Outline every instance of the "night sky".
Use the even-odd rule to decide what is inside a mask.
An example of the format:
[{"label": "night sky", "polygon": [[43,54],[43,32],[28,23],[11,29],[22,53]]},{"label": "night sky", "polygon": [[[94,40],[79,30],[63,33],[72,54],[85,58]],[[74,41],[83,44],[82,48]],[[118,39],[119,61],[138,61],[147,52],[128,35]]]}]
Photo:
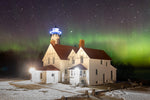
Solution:
[{"label": "night sky", "polygon": [[150,0],[0,0],[0,51],[6,51],[11,50],[17,52],[29,52],[28,55],[21,55],[31,57],[38,55],[41,51],[45,52],[49,44],[50,38],[49,32],[51,28],[55,27],[55,25],[60,28],[63,33],[61,37],[61,44],[75,46],[73,45],[78,45],[78,41],[84,38],[86,47],[90,48],[101,49],[105,50],[112,58],[115,61],[120,61],[124,63],[130,63],[135,66],[150,66],[150,4]]}]

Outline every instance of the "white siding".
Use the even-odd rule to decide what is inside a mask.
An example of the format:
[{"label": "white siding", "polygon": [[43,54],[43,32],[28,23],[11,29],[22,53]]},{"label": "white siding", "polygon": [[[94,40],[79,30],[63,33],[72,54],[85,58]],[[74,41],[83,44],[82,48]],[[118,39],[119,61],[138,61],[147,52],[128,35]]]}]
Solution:
[{"label": "white siding", "polygon": [[46,83],[58,83],[59,73],[59,71],[46,71]]},{"label": "white siding", "polygon": [[[105,79],[104,81],[108,83],[112,82],[111,77],[111,71],[113,71],[113,81],[116,81],[116,68],[115,68],[111,65],[110,60],[97,59],[90,59],[88,55],[86,53],[81,47],[76,54],[74,50],[72,50],[68,57],[68,60],[61,60],[55,50],[51,44],[50,44],[45,54],[43,60],[42,58],[43,64],[43,66],[49,65],[53,65],[58,68],[61,71],[47,71],[47,73],[45,77],[47,77],[46,82],[47,83],[51,83],[64,82],[66,80],[72,84],[77,84],[81,82],[81,80],[85,80],[86,82],[86,84],[90,85],[103,84],[103,74],[105,74]],[[86,76],[82,77],[78,76],[71,76],[71,74],[69,70],[68,70],[66,75],[65,73],[65,69],[69,69],[69,68],[74,66],[78,64],[81,64],[88,69],[86,71]],[[40,75],[40,71],[36,71],[35,73],[32,73],[32,80],[36,82],[41,82]],[[82,56],[83,58],[83,63],[80,62],[80,57]],[[72,57],[74,57],[75,62],[73,65],[72,62]],[[51,77],[52,72],[53,73],[55,74],[55,77]],[[53,64],[53,58],[55,58],[55,63]],[[96,69],[98,70],[98,74],[96,76]],[[49,60],[47,59],[50,59],[50,62],[48,63]],[[102,64],[101,65],[101,60],[102,60]],[[106,67],[106,63],[107,61],[107,65]],[[97,84],[96,82],[97,80]]]},{"label": "white siding", "polygon": [[[109,83],[113,81],[116,81],[116,69],[110,64],[110,60],[103,60],[103,63],[101,64],[99,59],[90,59],[90,62],[89,75],[90,73],[89,77],[90,75],[89,81],[90,79],[90,84],[89,85],[103,84],[103,81],[106,83]],[[111,71],[113,71],[113,80],[111,80]],[[98,74],[96,76],[96,68],[98,70]],[[105,80],[103,80],[103,75],[104,73],[105,75]],[[107,65],[106,67],[106,63],[107,61]],[[97,80],[97,84],[96,82]]]},{"label": "white siding", "polygon": [[31,79],[33,82],[37,82],[37,83],[41,82],[41,81],[40,77],[41,79],[40,74],[43,72],[41,71],[35,71],[31,73]]}]

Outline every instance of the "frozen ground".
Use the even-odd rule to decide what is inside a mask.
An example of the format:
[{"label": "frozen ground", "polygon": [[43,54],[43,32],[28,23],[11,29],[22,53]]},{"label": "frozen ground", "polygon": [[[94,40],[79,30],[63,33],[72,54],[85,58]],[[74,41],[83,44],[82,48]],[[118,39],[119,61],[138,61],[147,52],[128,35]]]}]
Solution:
[{"label": "frozen ground", "polygon": [[[33,82],[29,81],[20,81],[16,82],[10,81],[0,81],[0,100],[49,100],[58,99],[62,97],[62,96],[69,97],[67,96],[72,96],[84,93],[85,89],[86,90],[92,91],[90,90],[92,89],[88,88],[74,87],[74,86],[62,84],[61,83],[53,84],[41,85],[43,84],[34,84]],[[18,88],[12,85],[9,84],[15,84],[17,87],[17,85],[21,86],[30,85],[32,86],[32,84],[36,85],[40,85],[38,86],[43,88],[38,89],[32,89],[34,88],[29,89],[23,88]]]},{"label": "frozen ground", "polygon": [[[15,80],[9,81],[8,80],[2,81],[1,79],[0,84],[0,100],[52,100],[61,98],[63,96],[68,97],[73,96],[84,93],[86,89],[87,90],[88,90],[90,93],[92,89],[91,88],[87,88],[75,87],[70,85],[60,84],[62,83],[52,84],[46,84],[48,85],[40,84],[36,84],[28,80],[20,81],[13,81]],[[106,92],[105,95],[112,97],[119,98],[121,98],[125,100],[150,100],[150,88],[146,88],[146,92],[145,90],[141,91],[133,90],[115,90],[110,92]],[[96,89],[96,91],[103,91],[100,89]],[[38,87],[38,89],[36,88],[34,87]],[[107,99],[102,99],[105,100]],[[109,100],[108,98],[107,100]],[[114,98],[113,100],[115,100]]]},{"label": "frozen ground", "polygon": [[[150,100],[150,91],[142,91],[128,90],[113,90],[115,91],[107,92],[106,91],[105,95],[117,98],[122,98],[124,100]],[[149,88],[148,90],[150,90]]]}]

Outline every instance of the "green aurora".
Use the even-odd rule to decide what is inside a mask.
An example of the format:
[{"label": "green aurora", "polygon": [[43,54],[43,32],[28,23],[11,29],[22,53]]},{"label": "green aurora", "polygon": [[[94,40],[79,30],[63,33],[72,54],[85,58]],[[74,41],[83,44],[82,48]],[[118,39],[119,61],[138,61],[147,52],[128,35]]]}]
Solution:
[{"label": "green aurora", "polygon": [[[135,31],[129,34],[117,33],[107,33],[107,34],[91,31],[85,31],[87,32],[81,31],[76,31],[72,30],[65,33],[63,31],[63,35],[61,37],[61,44],[74,46],[76,45],[77,46],[80,39],[84,39],[85,41],[85,47],[89,48],[100,49],[105,50],[112,58],[114,62],[130,63],[131,64],[135,66],[149,66],[150,64],[150,47],[149,45],[150,41],[149,36],[150,38],[149,32],[141,32],[143,33],[137,32]],[[19,39],[16,37],[12,37],[7,39],[9,40],[2,40],[4,41],[0,43],[0,50],[3,51],[11,50],[19,52],[32,50],[36,52],[37,53],[33,54],[37,56],[41,51],[45,52],[49,44],[50,38],[50,36],[45,36],[49,34],[42,33],[44,34],[39,36],[33,39],[28,39],[24,37],[20,37]],[[30,57],[34,55],[29,54],[28,56]]]}]

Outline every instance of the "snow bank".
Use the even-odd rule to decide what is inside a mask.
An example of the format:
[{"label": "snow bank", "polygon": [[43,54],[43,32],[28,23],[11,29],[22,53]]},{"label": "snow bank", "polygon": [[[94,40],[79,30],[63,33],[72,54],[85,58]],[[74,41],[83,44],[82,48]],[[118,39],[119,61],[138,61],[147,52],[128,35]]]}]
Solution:
[{"label": "snow bank", "polygon": [[135,91],[127,90],[113,90],[115,91],[107,92],[106,91],[105,95],[114,97],[119,98],[123,98],[125,100],[150,100],[150,93],[144,92]]}]

